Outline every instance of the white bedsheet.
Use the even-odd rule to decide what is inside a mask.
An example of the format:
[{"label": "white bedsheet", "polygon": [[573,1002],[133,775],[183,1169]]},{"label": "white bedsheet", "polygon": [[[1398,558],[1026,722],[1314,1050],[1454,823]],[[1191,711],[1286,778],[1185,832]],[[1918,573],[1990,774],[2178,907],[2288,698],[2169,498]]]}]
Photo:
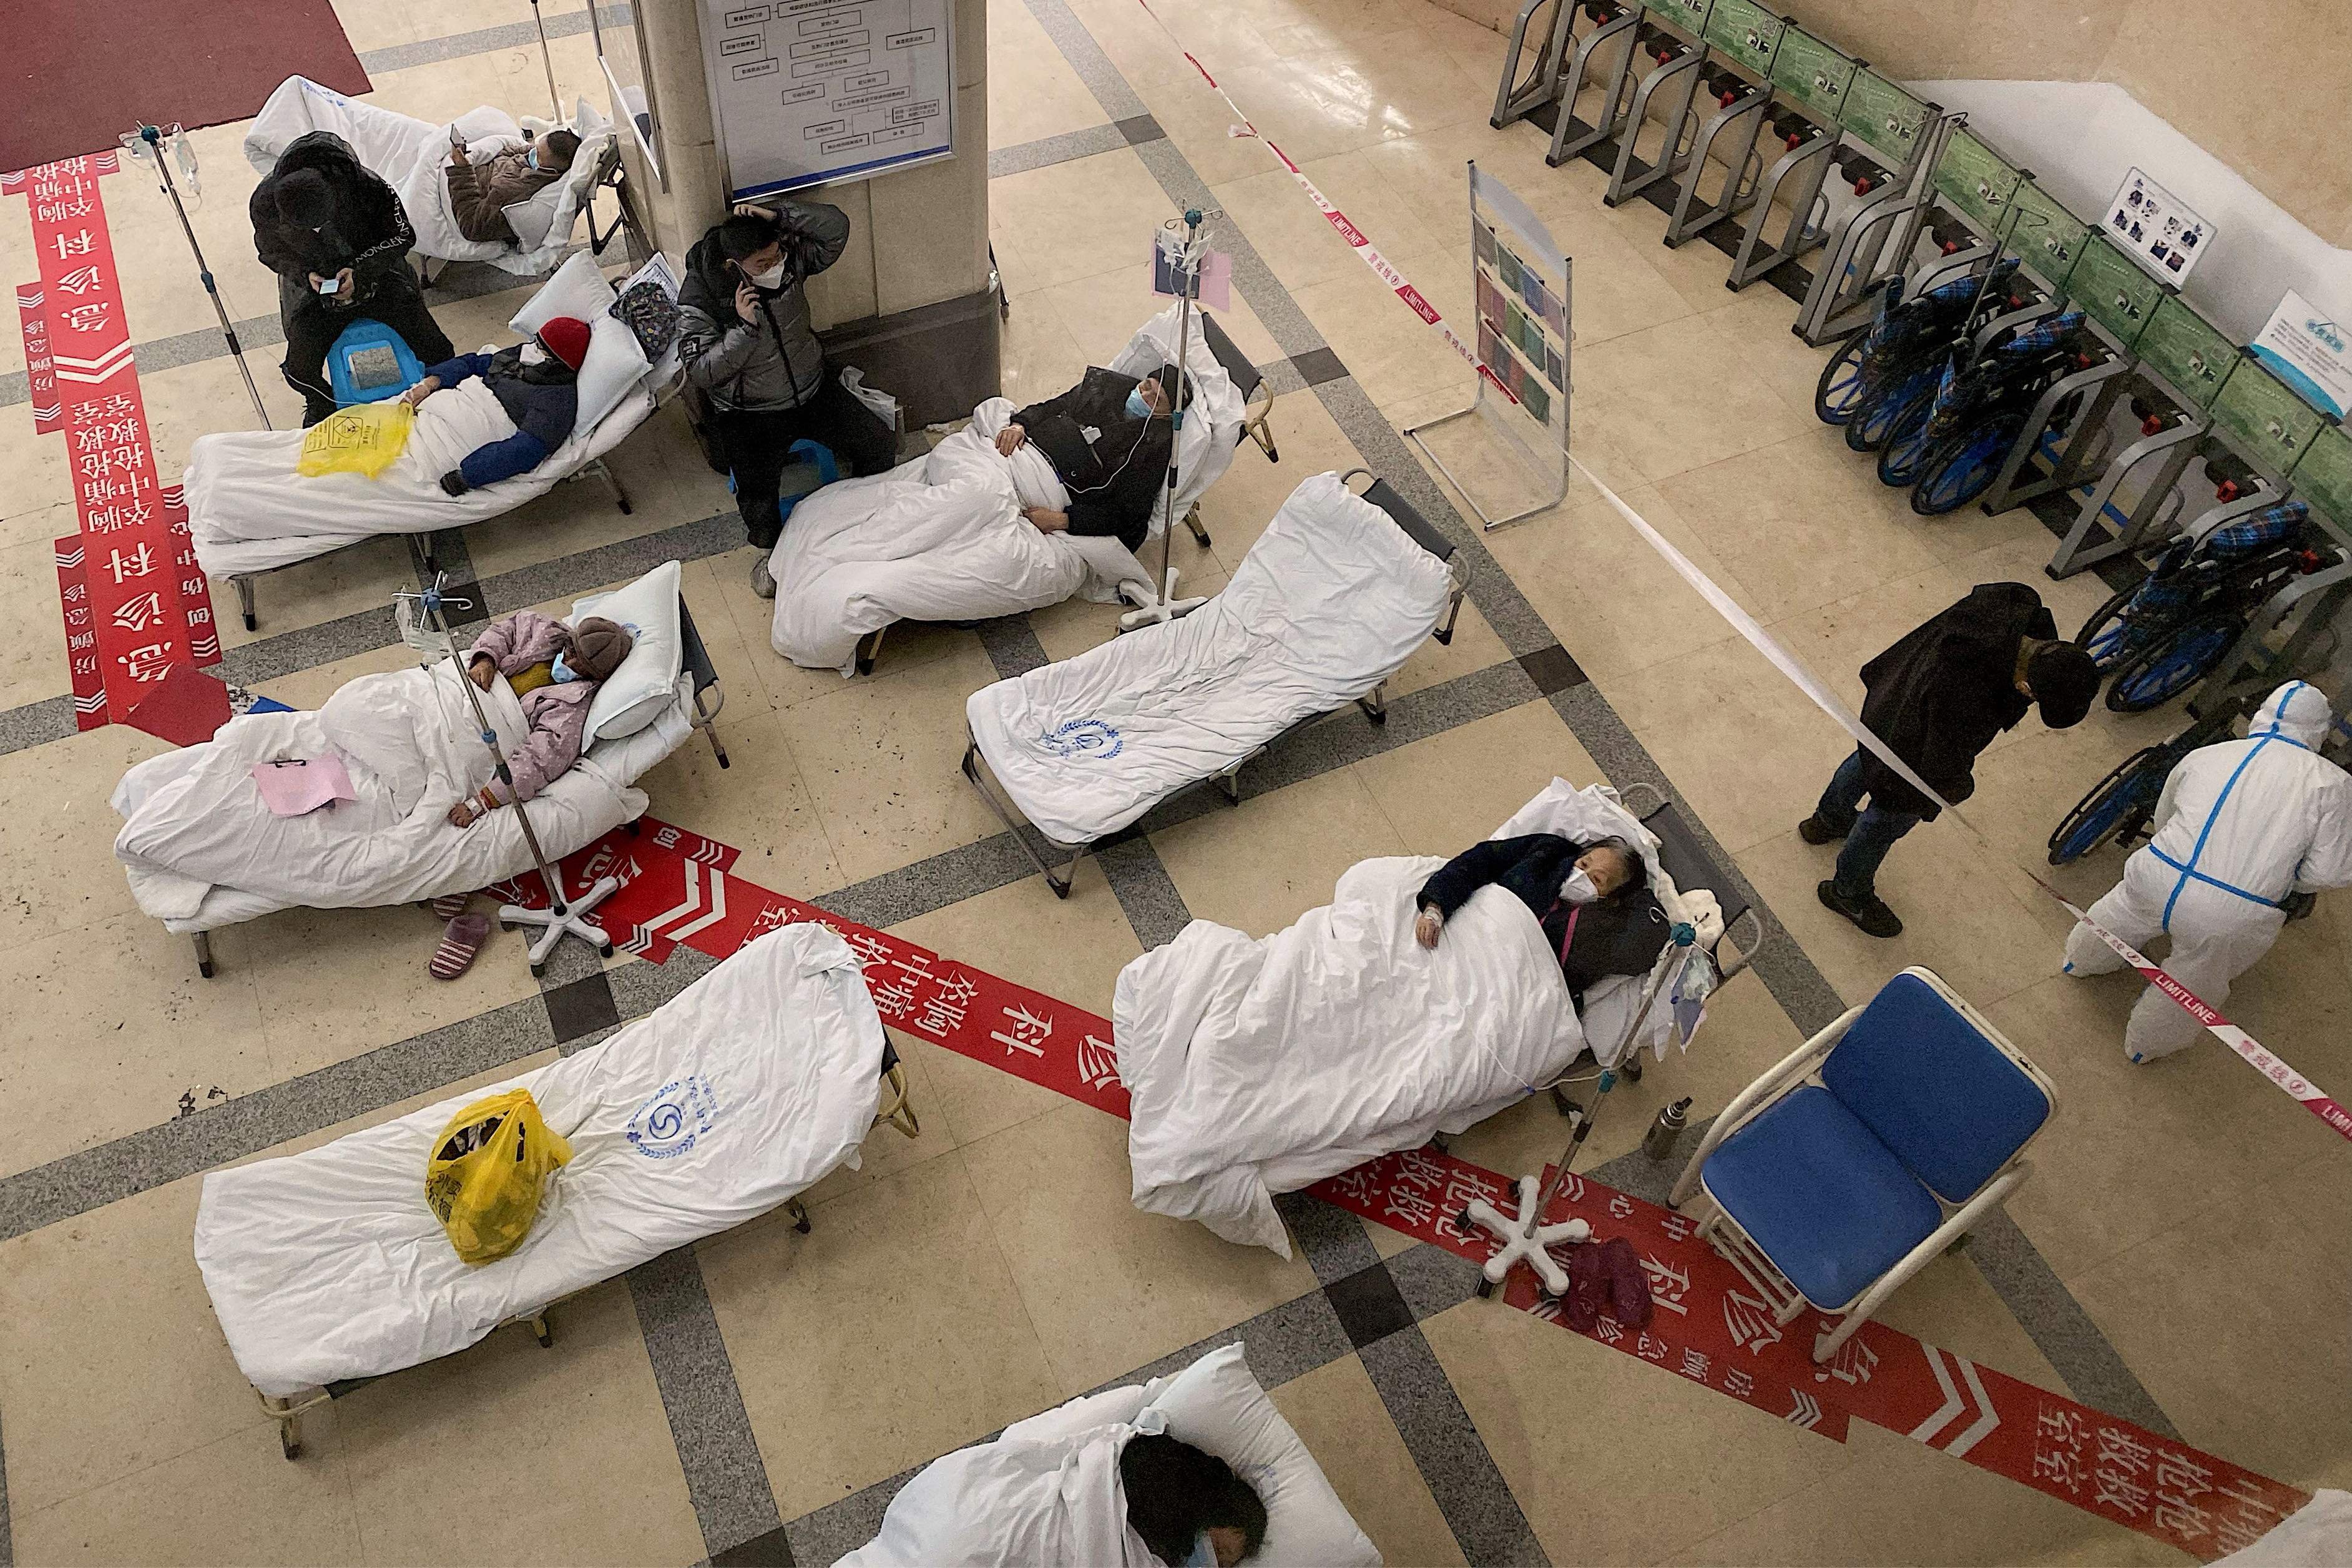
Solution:
[{"label": "white bedsheet", "polygon": [[[530,869],[532,862],[512,807],[490,814],[465,830],[446,821],[448,805],[488,781],[491,763],[446,660],[428,670],[411,668],[351,680],[317,712],[250,714],[230,721],[212,742],[164,753],[133,766],[118,784],[110,804],[126,819],[114,845],[140,908],[175,931],[206,931],[289,907],[337,908],[386,905],[474,889]],[[599,743],[525,807],[547,853],[560,858],[644,812],[647,798],[630,784],[689,735],[688,678],[681,678],[679,705],[633,736]],[[321,756],[331,750],[343,757],[360,798],[296,817],[277,817],[262,803],[249,770],[257,762]],[[526,732],[519,704],[503,679],[483,699],[506,747]]]},{"label": "white bedsheet", "polygon": [[1114,1421],[1066,1435],[1029,1436],[1010,1429],[999,1438],[950,1453],[929,1465],[892,1499],[876,1539],[838,1561],[837,1568],[1161,1568],[1160,1561],[1129,1526],[1118,1458],[1138,1428]]},{"label": "white bedsheet", "polygon": [[[1289,1253],[1270,1194],[1302,1187],[1384,1152],[1419,1146],[1437,1131],[1459,1131],[1557,1079],[1587,1042],[1613,1058],[1641,994],[1642,981],[1618,976],[1590,990],[1581,1024],[1540,927],[1520,900],[1497,888],[1482,889],[1449,922],[1435,951],[1420,949],[1412,935],[1418,889],[1444,861],[1435,858],[1382,858],[1360,862],[1340,877],[1331,902],[1266,939],[1195,920],[1172,942],[1133,960],[1117,980],[1113,1019],[1120,1077],[1133,1095],[1130,1144],[1134,1203],[1148,1211],[1200,1220],[1224,1238]],[[1582,843],[1616,836],[1636,846],[1670,914],[1681,904],[1656,858],[1656,842],[1604,785],[1578,790],[1557,779],[1493,836],[1552,832]],[[1667,1011],[1662,1000],[1651,1015],[1663,1027]]]},{"label": "white bedsheet", "polygon": [[[570,127],[583,140],[550,206],[550,225],[542,243],[530,248],[506,242],[467,240],[451,213],[445,171],[450,153],[449,121],[427,121],[347,97],[303,78],[290,77],[273,91],[249,129],[243,146],[248,162],[266,176],[290,142],[313,131],[331,132],[352,145],[361,163],[393,186],[409,217],[419,253],[440,259],[485,261],[518,276],[541,274],[560,261],[614,128],[582,100]],[[501,110],[487,106],[468,111],[453,121],[468,138],[469,153],[483,158],[529,141],[530,130]]]},{"label": "white bedsheet", "polygon": [[882,475],[836,482],[800,500],[788,519],[769,563],[777,584],[772,629],[774,650],[800,666],[854,674],[859,639],[898,620],[963,621],[1011,615],[1062,602],[1079,592],[1108,601],[1122,581],[1149,581],[1149,574],[1118,540],[1042,532],[1021,515],[1023,507],[1066,508],[1067,495],[1045,456],[1026,446],[1007,459],[992,445],[1014,409],[1000,396],[981,404],[969,423],[927,454]]},{"label": "white bedsheet", "polygon": [[1452,583],[1446,566],[1412,542],[1384,512],[1347,490],[1335,473],[1308,478],[1287,500],[1220,594],[1187,617],[1118,637],[1080,656],[981,689],[966,704],[971,730],[1003,791],[1037,828],[1060,844],[1085,844],[1128,825],[1175,790],[1217,774],[1301,721],[1367,696],[1422,645],[1444,614]]},{"label": "white bedsheet", "polygon": [[[239,1370],[265,1394],[282,1395],[331,1381],[387,1373],[464,1349],[499,1325],[676,1247],[765,1214],[856,1155],[878,1105],[884,1033],[855,954],[836,933],[798,923],[757,939],[652,1014],[596,1046],[498,1085],[477,1089],[308,1152],[206,1174],[194,1233],[196,1261]],[[478,1268],[461,1263],[423,1196],[431,1143],[462,1107],[514,1086],[530,1089],[551,1129],[569,1140],[573,1158],[550,1182],[533,1230],[515,1253]]]},{"label": "white bedsheet", "polygon": [[194,550],[205,572],[219,576],[263,572],[315,557],[374,534],[430,533],[499,516],[533,500],[619,443],[651,413],[656,399],[646,386],[635,386],[592,430],[576,431],[542,463],[521,475],[453,498],[441,491],[438,480],[478,446],[511,436],[516,428],[478,377],[436,394],[420,405],[410,437],[400,458],[375,479],[347,472],[304,478],[296,472],[304,431],[233,431],[199,437],[193,444],[184,481]]}]

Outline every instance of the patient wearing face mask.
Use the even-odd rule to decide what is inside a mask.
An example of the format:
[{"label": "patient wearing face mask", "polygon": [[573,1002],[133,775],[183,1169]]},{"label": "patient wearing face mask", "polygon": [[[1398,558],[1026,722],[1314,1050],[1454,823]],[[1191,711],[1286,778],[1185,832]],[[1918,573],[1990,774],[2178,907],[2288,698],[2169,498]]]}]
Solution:
[{"label": "patient wearing face mask", "polygon": [[1644,975],[1669,939],[1669,921],[1648,885],[1646,863],[1630,845],[1615,837],[1583,846],[1552,833],[1481,842],[1453,859],[1426,881],[1418,897],[1417,942],[1427,950],[1438,946],[1445,921],[1484,887],[1496,884],[1528,907],[1539,924],[1580,1014],[1585,990],[1610,975]]},{"label": "patient wearing face mask", "polygon": [[572,317],[550,320],[531,341],[503,350],[459,355],[431,367],[424,378],[403,395],[415,406],[436,393],[478,376],[514,426],[514,434],[478,447],[439,480],[442,489],[453,498],[533,469],[570,438],[577,416],[577,375],[592,341],[589,325]]},{"label": "patient wearing face mask", "polygon": [[503,675],[519,700],[528,729],[518,743],[510,736],[506,749],[510,781],[495,780],[447,809],[448,822],[462,829],[500,807],[534,797],[577,763],[587,742],[587,721],[595,693],[632,651],[635,637],[629,628],[603,617],[585,617],[575,627],[534,611],[521,609],[489,624],[475,639],[467,657],[467,675],[486,691]]},{"label": "patient wearing face mask", "polygon": [[[1176,373],[1171,365],[1140,380],[1103,367],[1088,367],[1078,384],[1058,396],[1019,409],[997,438],[998,450],[1007,457],[1029,444],[1047,458],[1071,498],[1066,510],[1027,508],[1023,515],[1038,530],[1084,536],[1115,536],[1131,551],[1145,542],[1155,504],[1160,500],[1173,445]],[[1190,404],[1192,389],[1188,380],[1181,388],[1183,402]]]}]

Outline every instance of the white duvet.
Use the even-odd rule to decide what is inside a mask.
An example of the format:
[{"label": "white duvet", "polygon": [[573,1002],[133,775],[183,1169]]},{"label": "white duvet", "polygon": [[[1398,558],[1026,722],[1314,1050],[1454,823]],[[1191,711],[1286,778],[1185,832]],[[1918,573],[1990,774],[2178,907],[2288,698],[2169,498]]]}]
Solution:
[{"label": "white duvet", "polygon": [[1373,691],[1423,643],[1444,613],[1452,584],[1446,566],[1411,540],[1388,516],[1327,473],[1308,478],[1289,497],[1220,594],[1187,617],[1118,637],[1082,655],[985,688],[967,700],[967,721],[999,784],[1033,825],[1058,844],[1083,845],[1125,826],[1173,792],[1220,773],[1301,721],[1344,706]]},{"label": "white duvet", "polygon": [[[433,667],[356,678],[314,712],[250,714],[229,721],[211,742],[159,755],[133,766],[117,786],[110,804],[125,820],[113,847],[141,908],[175,931],[206,930],[286,907],[336,908],[386,905],[481,888],[531,868],[514,808],[504,808],[461,830],[446,820],[448,805],[489,781],[492,767],[453,668],[446,659]],[[690,732],[683,702],[633,736],[599,743],[525,807],[547,853],[560,858],[642,813],[647,798],[629,783]],[[250,771],[257,762],[322,756],[331,751],[343,759],[359,798],[290,818],[274,816],[262,802]],[[510,750],[528,733],[519,702],[502,678],[482,698],[503,746]]]},{"label": "white duvet", "polygon": [[[243,148],[249,163],[266,176],[290,142],[313,131],[331,132],[351,144],[362,163],[394,187],[415,233],[415,250],[439,259],[485,261],[519,276],[543,273],[562,258],[613,130],[609,121],[580,100],[571,127],[583,140],[565,178],[545,188],[531,205],[545,211],[546,227],[536,245],[470,240],[463,236],[450,209],[445,169],[450,156],[450,121],[432,122],[354,100],[301,77],[290,77],[273,91],[249,128]],[[511,149],[530,141],[530,129],[498,109],[483,106],[453,121],[467,136],[469,154],[483,156]]]},{"label": "white duvet", "polygon": [[481,379],[476,378],[437,393],[418,405],[411,435],[400,457],[375,479],[347,471],[306,478],[296,473],[303,430],[228,432],[196,437],[184,479],[194,547],[205,572],[216,576],[263,572],[315,557],[373,535],[434,532],[499,516],[530,500],[616,445],[651,413],[655,396],[646,386],[632,388],[595,426],[575,432],[544,461],[524,474],[452,498],[442,491],[438,480],[478,447],[513,436],[516,427]]},{"label": "white duvet", "polygon": [[1071,1434],[1031,1437],[1011,1429],[998,1438],[949,1454],[929,1465],[892,1499],[877,1538],[840,1560],[835,1568],[1161,1568],[1161,1563],[1129,1525],[1118,1458],[1138,1428],[1110,1422]]},{"label": "white duvet", "polygon": [[[1271,1194],[1297,1189],[1383,1153],[1421,1145],[1438,1131],[1460,1131],[1558,1079],[1587,1041],[1613,1055],[1639,998],[1640,983],[1621,977],[1589,992],[1582,1024],[1539,925],[1523,902],[1497,887],[1484,888],[1449,921],[1435,950],[1421,949],[1412,936],[1418,890],[1444,860],[1414,856],[1364,860],[1340,877],[1331,902],[1262,940],[1202,920],[1125,967],[1116,984],[1113,1019],[1119,1075],[1133,1097],[1129,1142],[1134,1202],[1142,1210],[1199,1220],[1225,1239],[1290,1253]],[[1582,842],[1619,836],[1643,849],[1664,902],[1676,898],[1656,862],[1654,841],[1607,791],[1554,783],[1495,837],[1549,831]]]},{"label": "white duvet", "polygon": [[[856,956],[839,936],[815,924],[793,924],[752,942],[654,1013],[581,1053],[298,1154],[214,1172],[205,1176],[194,1233],[194,1256],[238,1368],[263,1394],[281,1396],[333,1381],[387,1373],[464,1349],[498,1326],[669,1250],[763,1215],[856,1156],[879,1102],[884,1034]],[[573,1158],[551,1179],[532,1231],[515,1253],[478,1268],[460,1262],[423,1194],[432,1142],[463,1107],[515,1086],[530,1089],[550,1128],[569,1141]]]},{"label": "white duvet", "polygon": [[1079,592],[1108,601],[1122,581],[1149,581],[1149,574],[1119,540],[1042,532],[1021,514],[1024,506],[1065,510],[1068,495],[1042,454],[1025,446],[1007,458],[992,444],[1015,410],[1000,396],[981,404],[969,422],[928,454],[882,475],[835,482],[798,501],[769,563],[777,585],[771,637],[776,652],[801,666],[854,674],[858,640],[899,620],[964,621],[1006,616],[1062,602]]}]

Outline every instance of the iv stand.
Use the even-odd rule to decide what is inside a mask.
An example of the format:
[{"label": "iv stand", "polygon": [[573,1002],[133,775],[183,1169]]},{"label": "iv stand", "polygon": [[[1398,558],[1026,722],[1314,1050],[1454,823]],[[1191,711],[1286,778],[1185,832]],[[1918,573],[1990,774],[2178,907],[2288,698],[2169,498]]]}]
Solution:
[{"label": "iv stand", "polygon": [[541,12],[540,0],[530,0],[541,49],[543,66],[551,96],[551,110],[555,122],[560,125],[564,122],[565,119],[551,67],[551,58]]},{"label": "iv stand", "polygon": [[1179,599],[1174,595],[1179,574],[1171,563],[1179,479],[1178,458],[1186,405],[1190,329],[1197,298],[1202,260],[1200,226],[1204,214],[1193,207],[1182,215],[1186,231],[1178,252],[1174,272],[1180,299],[1180,324],[1171,424],[1171,451],[1163,489],[1162,555],[1159,590],[1152,600],[1121,616],[1118,623],[1121,633],[1171,621],[1208,602],[1204,596]]},{"label": "iv stand", "polygon": [[256,384],[246,363],[243,348],[187,216],[162,145],[162,133],[158,126],[141,123],[134,133],[123,140],[144,142],[148,156],[155,165],[160,185],[171,203],[199,268],[200,280],[214,307],[226,342],[236,363],[246,388],[265,430],[273,428]]},{"label": "iv stand", "polygon": [[[541,973],[551,952],[566,935],[577,937],[608,958],[614,949],[609,934],[589,917],[592,910],[620,889],[618,879],[605,875],[567,905],[560,868],[550,862],[529,819],[523,802],[517,796],[510,804],[536,869],[549,892],[550,907],[541,910],[511,904],[499,908],[500,927],[525,926],[541,928],[529,946],[529,963],[534,974]],[[479,729],[480,737],[492,754],[497,777],[514,796],[511,771],[446,618],[445,606],[471,607],[471,600],[444,597],[445,574],[436,574],[433,585],[417,594],[399,593],[396,597],[416,601],[430,629],[439,633]]]},{"label": "iv stand", "polygon": [[[1558,1298],[1570,1289],[1567,1272],[1547,1249],[1557,1241],[1581,1243],[1591,1239],[1591,1226],[1580,1217],[1546,1226],[1540,1222],[1570,1174],[1572,1164],[1590,1133],[1601,1104],[1614,1087],[1618,1077],[1613,1068],[1602,1068],[1593,1106],[1579,1114],[1566,1149],[1545,1184],[1533,1173],[1520,1175],[1517,1186],[1517,1215],[1507,1215],[1483,1199],[1473,1199],[1456,1218],[1457,1228],[1466,1231],[1474,1226],[1492,1234],[1501,1245],[1483,1266],[1477,1295],[1490,1298],[1517,1262],[1527,1261],[1538,1274],[1547,1293]],[[1678,970],[1696,942],[1696,930],[1685,921],[1675,921],[1669,943],[1653,967],[1639,1003],[1629,1020],[1615,1059],[1622,1060],[1672,970]]]}]

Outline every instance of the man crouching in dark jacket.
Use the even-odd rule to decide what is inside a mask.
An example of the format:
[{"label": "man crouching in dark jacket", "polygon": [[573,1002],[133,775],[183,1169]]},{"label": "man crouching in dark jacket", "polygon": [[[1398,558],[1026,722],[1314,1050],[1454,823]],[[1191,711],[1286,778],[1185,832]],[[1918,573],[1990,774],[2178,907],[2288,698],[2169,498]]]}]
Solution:
[{"label": "man crouching in dark jacket", "polygon": [[897,461],[897,434],[843,387],[827,364],[812,324],[803,281],[835,264],[846,247],[850,227],[846,216],[830,205],[781,200],[776,212],[744,205],[690,248],[680,294],[680,354],[688,380],[708,400],[709,424],[730,470],[748,542],[761,552],[751,575],[762,598],[775,593],[766,557],[781,534],[780,484],[793,442],[805,438],[827,447],[858,477],[884,472]]},{"label": "man crouching in dark jacket", "polygon": [[414,406],[441,390],[478,375],[516,426],[515,435],[478,447],[440,479],[441,489],[452,497],[524,473],[537,467],[571,437],[578,415],[576,374],[585,358],[591,337],[589,326],[572,317],[550,320],[531,342],[492,353],[458,355],[436,365],[404,395]]},{"label": "man crouching in dark jacket", "polygon": [[306,401],[305,426],[325,419],[337,406],[324,368],[326,355],[341,333],[362,316],[379,321],[404,340],[422,363],[446,360],[455,350],[434,321],[404,258],[415,237],[396,194],[385,181],[363,166],[349,144],[330,132],[312,132],[291,142],[249,200],[257,258],[279,277],[281,319],[287,341],[282,374]]}]

